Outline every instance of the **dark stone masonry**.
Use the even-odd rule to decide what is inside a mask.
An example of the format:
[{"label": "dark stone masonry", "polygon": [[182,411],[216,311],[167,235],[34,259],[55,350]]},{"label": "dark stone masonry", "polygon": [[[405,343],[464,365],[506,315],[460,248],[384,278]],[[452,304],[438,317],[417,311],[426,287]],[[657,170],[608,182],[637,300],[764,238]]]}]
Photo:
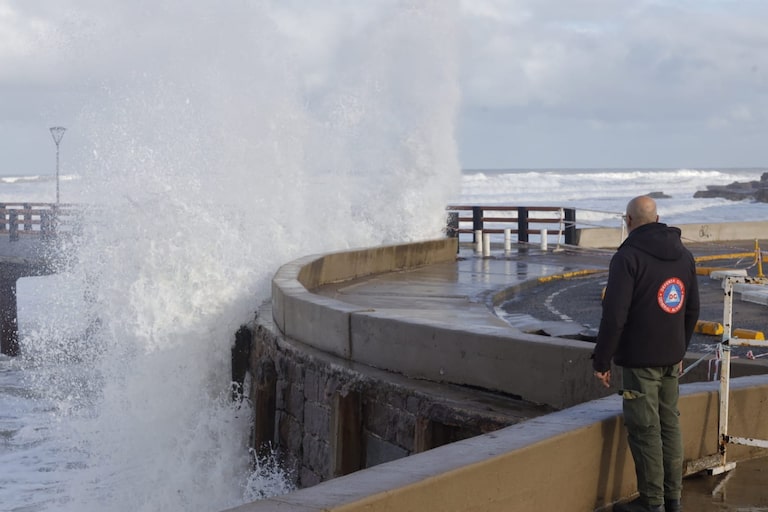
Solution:
[{"label": "dark stone masonry", "polygon": [[237,390],[246,378],[251,378],[249,398],[255,411],[251,445],[257,453],[264,454],[274,449],[298,487],[308,487],[329,479],[446,444],[496,430],[515,423],[551,412],[551,408],[534,405],[512,397],[462,387],[415,380],[331,356],[283,336],[271,323],[271,313],[266,313],[267,320],[257,319],[255,325],[239,330],[233,352],[233,377]]}]

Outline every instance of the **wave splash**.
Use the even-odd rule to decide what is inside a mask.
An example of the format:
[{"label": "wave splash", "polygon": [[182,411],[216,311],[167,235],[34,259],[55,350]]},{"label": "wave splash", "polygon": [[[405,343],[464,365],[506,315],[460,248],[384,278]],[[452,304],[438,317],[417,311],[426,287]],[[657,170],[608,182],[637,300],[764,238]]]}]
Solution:
[{"label": "wave splash", "polygon": [[455,58],[457,4],[433,1],[414,7],[383,1],[369,3],[365,9],[339,5],[298,9],[276,1],[229,9],[185,2],[141,2],[143,9],[116,1],[90,5],[79,26],[89,30],[72,35],[68,44],[78,58],[99,60],[117,75],[104,84],[74,129],[88,130],[89,147],[74,202],[91,205],[81,237],[69,247],[72,266],[45,287],[50,314],[28,330],[21,341],[30,386],[50,401],[49,441],[63,462],[50,473],[49,490],[37,503],[42,510],[216,510],[240,504],[248,498],[286,491],[286,479],[272,470],[255,478],[248,449],[249,408],[230,401],[229,351],[235,332],[269,296],[269,281],[279,265],[304,254],[439,236],[444,224],[444,206],[461,184],[452,124],[458,101]]}]

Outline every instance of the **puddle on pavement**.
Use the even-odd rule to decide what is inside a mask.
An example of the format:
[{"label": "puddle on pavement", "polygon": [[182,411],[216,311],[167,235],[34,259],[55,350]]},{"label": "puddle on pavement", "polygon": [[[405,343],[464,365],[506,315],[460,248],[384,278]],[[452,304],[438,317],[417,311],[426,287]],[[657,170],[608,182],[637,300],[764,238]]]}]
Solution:
[{"label": "puddle on pavement", "polygon": [[703,473],[688,477],[684,481],[683,497],[682,501],[684,510],[696,512],[768,512],[768,457],[739,462],[733,470],[720,475],[710,475]]}]

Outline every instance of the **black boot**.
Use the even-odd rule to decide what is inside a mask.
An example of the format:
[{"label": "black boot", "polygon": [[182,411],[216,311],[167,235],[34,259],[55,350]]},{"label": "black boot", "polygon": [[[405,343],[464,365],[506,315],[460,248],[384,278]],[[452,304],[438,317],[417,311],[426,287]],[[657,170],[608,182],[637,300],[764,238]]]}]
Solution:
[{"label": "black boot", "polygon": [[665,512],[665,505],[656,505],[654,506],[646,504],[641,498],[636,498],[636,499],[626,503],[618,503],[614,505],[613,512]]},{"label": "black boot", "polygon": [[665,512],[682,512],[681,500],[677,499],[665,499]]}]

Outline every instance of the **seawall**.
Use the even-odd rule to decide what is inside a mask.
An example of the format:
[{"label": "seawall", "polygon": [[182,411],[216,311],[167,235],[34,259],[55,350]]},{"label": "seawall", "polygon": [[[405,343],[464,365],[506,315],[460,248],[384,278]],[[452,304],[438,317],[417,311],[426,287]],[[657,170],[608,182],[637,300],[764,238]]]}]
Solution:
[{"label": "seawall", "polygon": [[[681,229],[681,237],[686,243],[697,242],[719,242],[739,240],[752,240],[764,238],[768,230],[768,221],[756,221],[752,222],[691,224],[674,225]],[[580,247],[603,248],[616,248],[622,241],[622,230],[617,228],[591,228],[587,229],[577,229],[576,242]]]},{"label": "seawall", "polygon": [[[470,313],[478,321],[460,326],[438,316],[411,311],[386,314],[313,293],[318,286],[381,274],[456,263],[456,241],[445,240],[308,257],[282,267],[273,281],[273,312],[265,308],[249,336],[251,395],[256,411],[254,444],[258,447],[270,442],[279,446],[303,490],[232,509],[240,511],[381,510],[527,510],[561,506],[568,495],[569,510],[594,510],[633,492],[634,474],[621,423],[619,399],[594,386],[587,357],[592,345],[525,334],[494,322],[492,313],[482,303]],[[683,385],[682,408],[686,459],[691,464],[717,451],[717,386],[714,382]],[[761,407],[768,385],[768,377],[744,377],[733,381],[732,409],[751,412],[731,419],[733,429],[763,438],[768,434]],[[766,366],[750,360],[733,363],[733,374],[765,373]],[[754,455],[754,450],[736,446],[728,451],[732,461]],[[483,373],[481,384],[468,383],[460,372]]]}]

